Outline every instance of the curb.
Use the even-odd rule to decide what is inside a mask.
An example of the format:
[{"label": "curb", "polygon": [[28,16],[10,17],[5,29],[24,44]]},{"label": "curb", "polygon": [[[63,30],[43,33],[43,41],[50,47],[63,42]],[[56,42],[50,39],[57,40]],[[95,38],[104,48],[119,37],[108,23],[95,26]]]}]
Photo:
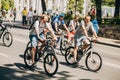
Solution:
[{"label": "curb", "polygon": [[120,48],[120,46],[119,45],[111,44],[102,42],[98,42],[96,43],[101,44],[109,46],[116,47]]}]

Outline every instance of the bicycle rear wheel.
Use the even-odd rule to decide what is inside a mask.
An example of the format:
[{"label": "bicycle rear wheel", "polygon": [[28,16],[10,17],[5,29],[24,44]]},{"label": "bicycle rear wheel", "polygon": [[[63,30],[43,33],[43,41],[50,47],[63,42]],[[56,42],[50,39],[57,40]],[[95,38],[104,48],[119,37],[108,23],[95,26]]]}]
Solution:
[{"label": "bicycle rear wheel", "polygon": [[67,49],[65,53],[65,59],[68,64],[73,65],[74,63],[74,47],[71,47],[67,48]]},{"label": "bicycle rear wheel", "polygon": [[58,62],[57,57],[53,54],[47,54],[44,59],[44,69],[47,75],[52,76],[57,72],[58,68]]},{"label": "bicycle rear wheel", "polygon": [[69,46],[68,41],[64,39],[62,39],[60,43],[60,51],[63,56],[65,55],[65,52],[66,50]]},{"label": "bicycle rear wheel", "polygon": [[88,70],[96,72],[96,71],[100,70],[100,69],[102,65],[102,59],[98,53],[96,52],[91,52],[93,53],[89,52],[86,58],[85,62],[86,66],[88,69]]},{"label": "bicycle rear wheel", "polygon": [[11,33],[9,32],[5,32],[5,34],[3,34],[3,44],[8,47],[11,46],[11,45],[13,41],[13,37]]}]

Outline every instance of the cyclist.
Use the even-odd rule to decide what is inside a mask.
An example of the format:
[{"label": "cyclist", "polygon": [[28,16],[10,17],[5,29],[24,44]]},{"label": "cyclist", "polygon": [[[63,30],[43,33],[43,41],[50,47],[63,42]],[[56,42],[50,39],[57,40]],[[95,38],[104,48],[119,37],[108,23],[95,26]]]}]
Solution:
[{"label": "cyclist", "polygon": [[2,12],[0,17],[4,22],[4,20],[8,20],[11,25],[12,23],[10,19],[7,15],[5,10],[2,10]]},{"label": "cyclist", "polygon": [[[68,33],[68,40],[72,40],[71,39],[71,37],[74,37],[75,32],[77,28],[80,24],[78,20],[79,20],[79,16],[76,15],[73,20],[70,21],[68,29],[69,29],[70,33],[69,35]],[[68,42],[69,42],[70,41],[68,41]]]},{"label": "cyclist", "polygon": [[[63,33],[61,32],[66,30],[68,34],[69,32],[69,31],[65,23],[64,18],[65,15],[63,14],[61,14],[59,15],[54,18],[53,19],[51,23],[52,25],[53,30],[57,33]],[[60,41],[60,37],[58,37],[57,43],[61,42]],[[56,47],[57,49],[58,45],[56,45]]]},{"label": "cyclist", "polygon": [[0,18],[0,25],[2,25],[1,28],[5,27],[1,24],[6,20],[8,20],[12,27],[13,25],[10,19],[6,14],[6,11],[4,10],[2,10]]},{"label": "cyclist", "polygon": [[87,15],[84,20],[82,20],[80,25],[77,29],[74,36],[75,42],[74,55],[74,62],[77,63],[77,59],[76,61],[78,47],[82,41],[86,46],[81,49],[84,49],[88,47],[87,45],[90,44],[89,40],[87,40],[91,38],[88,37],[88,32],[87,34],[88,30],[91,30],[96,39],[97,39],[97,35],[93,27],[93,25],[91,21],[90,22],[91,17]]},{"label": "cyclist", "polygon": [[62,30],[60,29],[64,30],[65,29],[69,34],[69,31],[65,23],[64,18],[65,15],[64,14],[60,14],[60,15],[55,17],[52,21],[52,27],[55,32],[58,32]]},{"label": "cyclist", "polygon": [[48,21],[48,16],[44,14],[42,15],[40,20],[36,20],[34,24],[33,25],[32,29],[30,31],[30,36],[29,37],[31,42],[32,48],[32,62],[34,65],[34,61],[35,55],[36,47],[38,44],[38,40],[41,41],[42,45],[44,45],[44,41],[46,38],[45,37],[47,32],[49,31],[51,33],[53,40],[57,40],[57,39],[54,33],[50,23],[46,21]]}]

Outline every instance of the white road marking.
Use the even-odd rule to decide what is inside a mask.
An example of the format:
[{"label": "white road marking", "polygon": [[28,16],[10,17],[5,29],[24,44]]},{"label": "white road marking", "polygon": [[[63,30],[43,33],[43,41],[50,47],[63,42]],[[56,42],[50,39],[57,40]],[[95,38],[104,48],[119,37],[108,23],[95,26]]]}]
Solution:
[{"label": "white road marking", "polygon": [[4,53],[0,53],[0,56],[6,57],[10,57]]},{"label": "white road marking", "polygon": [[107,62],[103,62],[104,65],[110,66],[115,68],[119,68],[120,70],[120,65],[118,65],[111,63]]}]

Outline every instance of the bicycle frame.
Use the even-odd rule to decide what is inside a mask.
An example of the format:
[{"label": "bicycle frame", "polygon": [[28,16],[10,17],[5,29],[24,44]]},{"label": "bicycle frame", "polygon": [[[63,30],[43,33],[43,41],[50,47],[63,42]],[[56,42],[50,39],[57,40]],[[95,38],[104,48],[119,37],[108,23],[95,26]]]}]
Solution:
[{"label": "bicycle frame", "polygon": [[[0,40],[2,36],[5,31],[8,31],[6,27],[7,26],[5,26],[1,24],[0,25],[2,29],[0,30],[2,31],[0,35]],[[3,26],[4,26],[4,27],[3,28]]]},{"label": "bicycle frame", "polygon": [[[92,56],[92,53],[93,49],[92,51],[93,45],[93,41],[90,41],[90,44],[88,45],[89,47],[83,51],[83,56],[91,54]],[[79,49],[81,49],[81,46],[85,46],[86,45],[81,45],[80,44]]]}]

